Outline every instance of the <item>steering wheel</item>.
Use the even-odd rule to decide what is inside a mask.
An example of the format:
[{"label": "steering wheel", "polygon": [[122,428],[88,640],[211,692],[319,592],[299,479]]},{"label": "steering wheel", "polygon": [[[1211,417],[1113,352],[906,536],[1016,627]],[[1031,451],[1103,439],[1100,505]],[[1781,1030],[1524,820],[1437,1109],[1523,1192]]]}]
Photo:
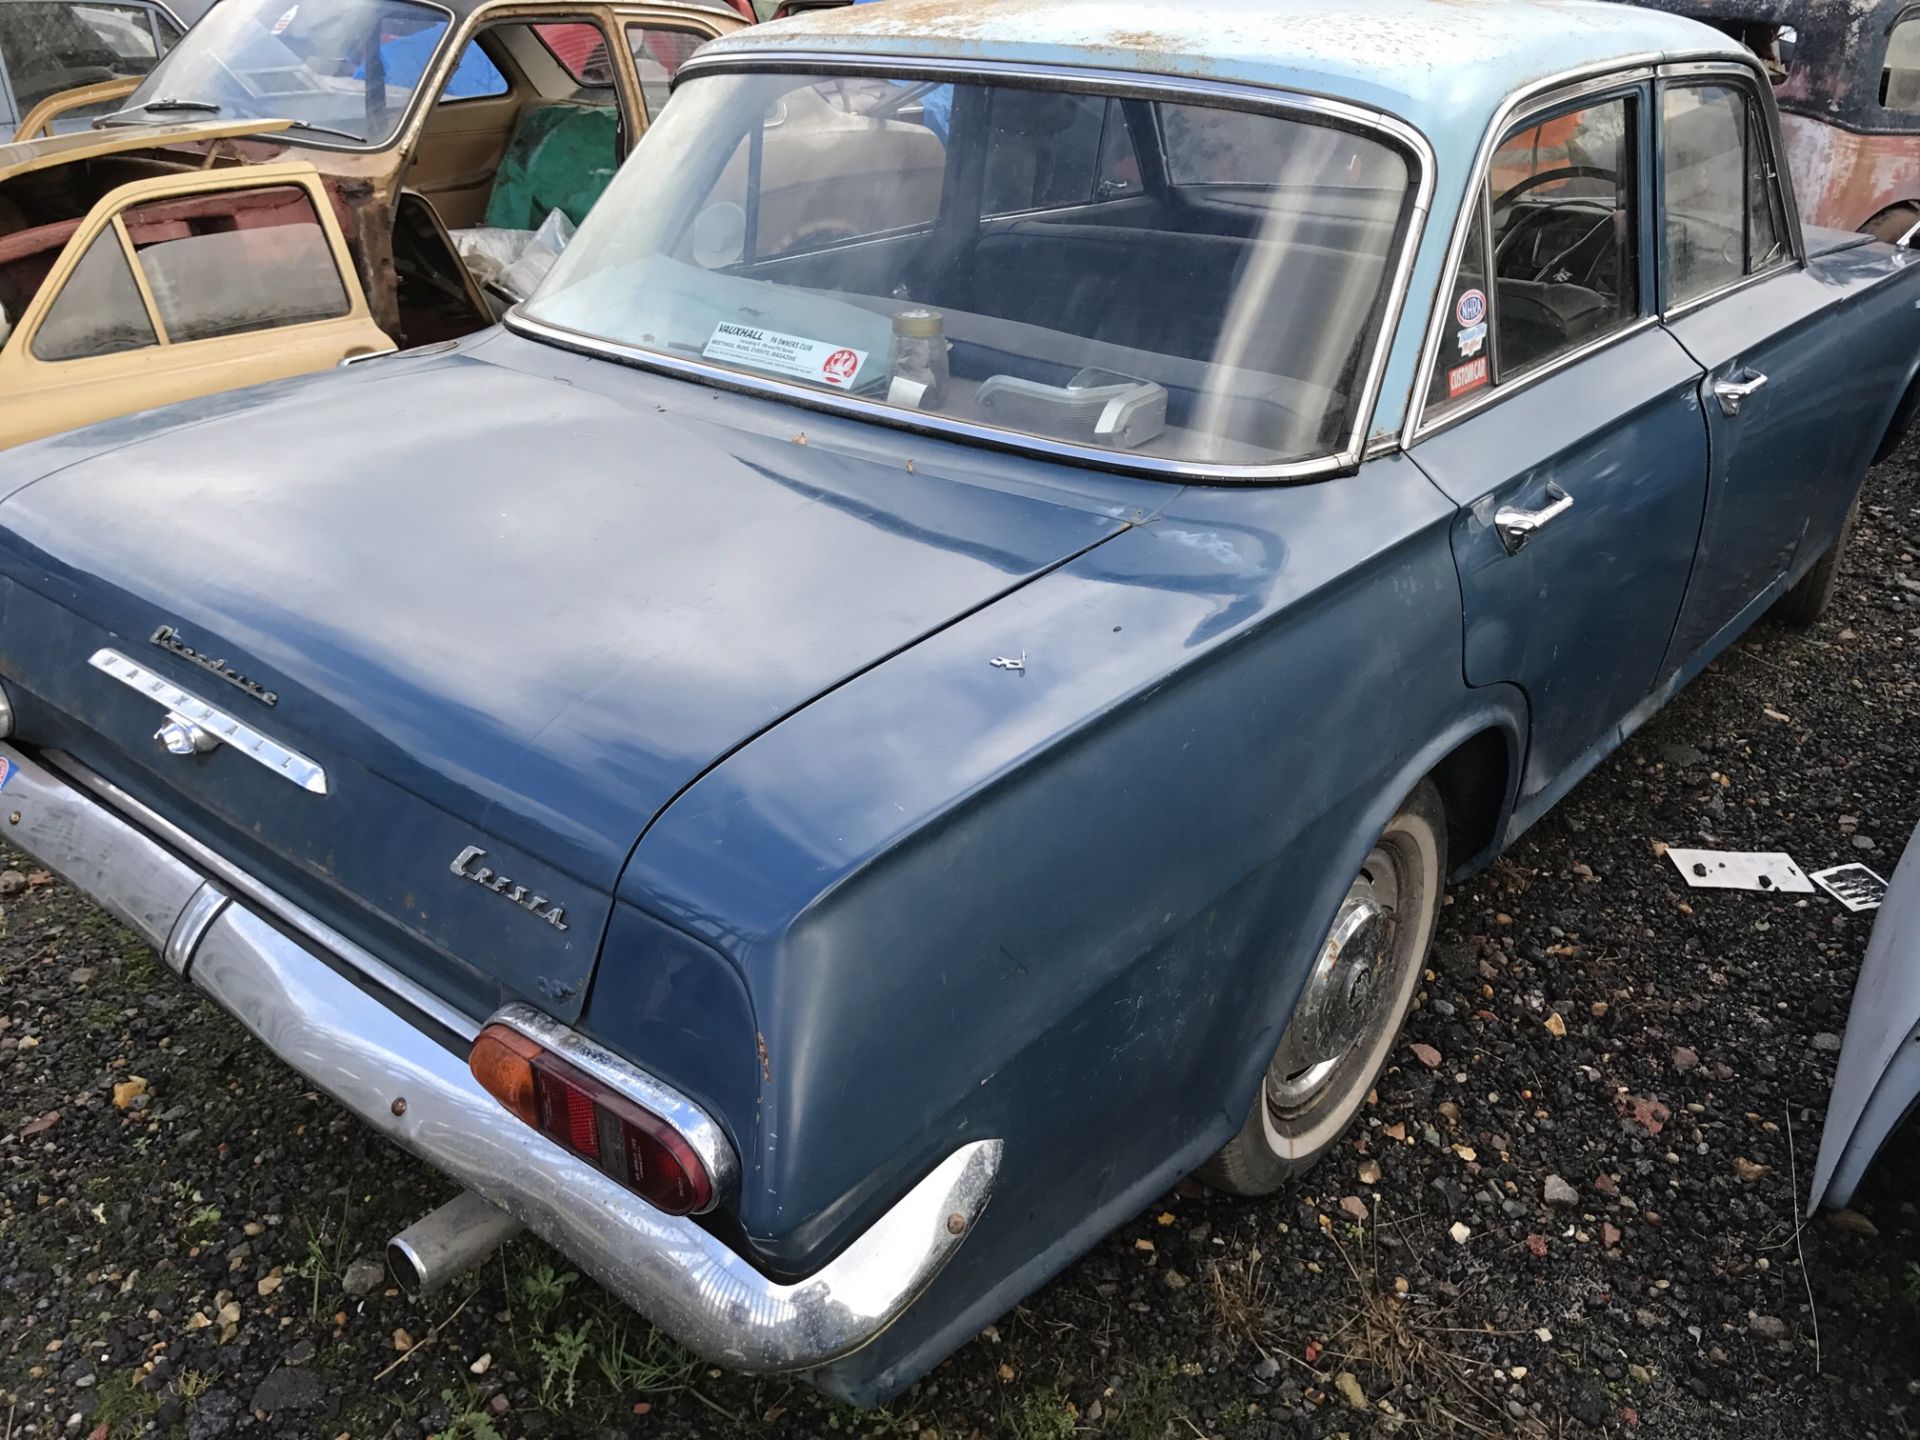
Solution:
[{"label": "steering wheel", "polygon": [[[1572,179],[1601,179],[1611,182],[1618,189],[1621,178],[1617,172],[1603,167],[1587,165],[1569,165],[1539,172],[1522,180],[1495,199],[1492,208],[1496,211],[1512,204],[1524,195],[1544,185]],[[1563,209],[1578,206],[1595,198],[1582,196],[1551,203],[1522,215],[1500,239],[1494,251],[1494,271],[1499,274],[1502,261],[1524,235]],[[1538,269],[1530,278],[1535,281],[1543,279],[1565,258],[1590,238],[1595,230],[1589,230],[1575,242]],[[1611,222],[1611,211],[1601,223]]]}]

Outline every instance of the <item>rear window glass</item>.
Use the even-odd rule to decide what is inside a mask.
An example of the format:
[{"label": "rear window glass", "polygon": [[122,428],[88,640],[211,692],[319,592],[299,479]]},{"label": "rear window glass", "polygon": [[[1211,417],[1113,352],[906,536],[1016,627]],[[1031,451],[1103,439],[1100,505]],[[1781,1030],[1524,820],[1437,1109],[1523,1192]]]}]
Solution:
[{"label": "rear window glass", "polygon": [[531,28],[575,83],[588,88],[603,88],[613,85],[613,71],[604,35],[597,25],[587,22],[538,23]]},{"label": "rear window glass", "polygon": [[[824,393],[852,394],[891,411],[1182,464],[1263,467],[1338,454],[1351,432],[1409,213],[1410,160],[1376,133],[1339,128],[1308,111],[1235,112],[1172,99],[1128,99],[1093,89],[786,72],[701,74],[685,82],[524,310],[533,319],[685,361]],[[1140,179],[1163,168],[1137,151],[1162,137],[1194,191],[1154,194]]]},{"label": "rear window glass", "polygon": [[298,187],[272,187],[161,201],[128,209],[122,217],[169,342],[178,343],[337,318],[351,309],[330,245],[306,191]]}]

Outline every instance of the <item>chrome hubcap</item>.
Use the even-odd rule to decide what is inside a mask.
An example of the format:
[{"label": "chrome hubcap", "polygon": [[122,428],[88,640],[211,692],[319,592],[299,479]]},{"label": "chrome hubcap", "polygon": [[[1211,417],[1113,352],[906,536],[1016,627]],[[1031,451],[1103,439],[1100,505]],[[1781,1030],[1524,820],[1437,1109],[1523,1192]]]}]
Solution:
[{"label": "chrome hubcap", "polygon": [[1268,1103],[1281,1115],[1304,1109],[1327,1087],[1343,1060],[1370,1041],[1391,1010],[1398,971],[1397,877],[1391,856],[1377,850],[1349,890],[1320,952],[1271,1067],[1266,1085]]}]

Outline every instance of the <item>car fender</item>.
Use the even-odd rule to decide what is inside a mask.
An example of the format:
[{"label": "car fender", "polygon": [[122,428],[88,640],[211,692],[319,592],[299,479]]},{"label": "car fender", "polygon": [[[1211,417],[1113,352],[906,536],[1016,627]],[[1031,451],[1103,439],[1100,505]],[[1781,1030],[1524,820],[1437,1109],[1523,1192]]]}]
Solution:
[{"label": "car fender", "polygon": [[1878,912],[1853,995],[1811,1185],[1809,1213],[1821,1207],[1840,1208],[1848,1204],[1877,1151],[1920,1097],[1920,848],[1917,830],[1898,864]]}]

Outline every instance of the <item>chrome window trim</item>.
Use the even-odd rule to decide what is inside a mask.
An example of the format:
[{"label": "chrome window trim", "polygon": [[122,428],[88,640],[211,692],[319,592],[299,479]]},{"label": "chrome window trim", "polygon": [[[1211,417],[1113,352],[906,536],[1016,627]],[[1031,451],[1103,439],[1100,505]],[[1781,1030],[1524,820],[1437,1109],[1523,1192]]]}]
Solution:
[{"label": "chrome window trim", "polygon": [[[1657,274],[1662,301],[1661,318],[1672,321],[1763,281],[1806,267],[1804,239],[1791,183],[1786,183],[1777,111],[1771,87],[1763,73],[1739,61],[1726,59],[1660,66],[1654,98],[1658,104],[1672,83],[1686,88],[1718,80],[1732,80],[1745,86],[1749,102],[1761,105],[1770,159],[1769,174],[1781,203],[1787,255],[1773,265],[1677,303],[1664,303],[1669,278],[1663,239]],[[1655,151],[1660,178],[1664,180],[1664,157],[1658,143],[1664,136],[1663,128],[1657,130]],[[1664,216],[1664,191],[1656,197],[1660,214]]]},{"label": "chrome window trim", "polygon": [[109,809],[145,829],[170,850],[229,888],[230,893],[254,902],[270,916],[293,929],[374,986],[383,990],[469,1045],[482,1027],[477,1021],[282,896],[102,776],[95,774],[63,751],[40,752],[38,759],[55,773],[90,792]]},{"label": "chrome window trim", "polygon": [[1461,421],[1479,413],[1506,396],[1523,392],[1534,385],[1615,344],[1623,342],[1658,326],[1661,317],[1646,313],[1621,329],[1610,331],[1526,371],[1515,378],[1490,387],[1456,409],[1425,423],[1415,438],[1415,443],[1442,432]]},{"label": "chrome window trim", "polygon": [[1509,95],[1494,115],[1483,136],[1461,197],[1412,384],[1404,429],[1408,446],[1483,408],[1492,401],[1634,332],[1655,318],[1651,315],[1511,380],[1491,385],[1485,394],[1438,419],[1429,420],[1427,400],[1444,335],[1449,308],[1443,301],[1451,294],[1482,192],[1488,183],[1492,158],[1501,140],[1523,114],[1551,109],[1584,97],[1646,83],[1655,77],[1661,57],[1650,53],[1622,57],[1553,76]]},{"label": "chrome window trim", "polygon": [[1379,317],[1362,386],[1352,405],[1347,441],[1337,453],[1273,465],[1223,465],[1141,456],[948,417],[926,415],[873,401],[686,359],[575,331],[532,318],[516,306],[503,319],[508,329],[563,348],[729,389],[784,400],[812,409],[877,421],[895,429],[947,437],[1114,470],[1186,481],[1251,483],[1299,481],[1352,470],[1363,458],[1432,204],[1437,159],[1422,132],[1386,111],[1318,95],[1263,86],[1088,67],[1009,62],[837,55],[829,52],[769,50],[694,56],[676,76],[676,89],[690,77],[717,73],[820,70],[841,74],[920,75],[958,81],[1008,79],[1052,80],[1073,88],[1227,103],[1259,113],[1303,112],[1365,131],[1377,131],[1409,157],[1411,201],[1387,296]]}]

